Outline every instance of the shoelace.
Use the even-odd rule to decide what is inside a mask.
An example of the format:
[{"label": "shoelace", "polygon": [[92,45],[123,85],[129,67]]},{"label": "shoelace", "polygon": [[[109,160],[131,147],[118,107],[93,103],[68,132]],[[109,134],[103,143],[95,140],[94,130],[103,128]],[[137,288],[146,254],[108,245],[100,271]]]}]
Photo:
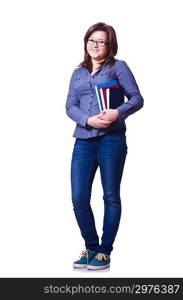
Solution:
[{"label": "shoelace", "polygon": [[100,261],[104,260],[108,260],[110,256],[106,254],[102,253],[98,253],[95,257],[96,258]]},{"label": "shoelace", "polygon": [[87,265],[88,263],[88,255],[89,249],[84,249],[86,250],[83,250],[80,256],[81,257],[86,257],[87,259]]}]

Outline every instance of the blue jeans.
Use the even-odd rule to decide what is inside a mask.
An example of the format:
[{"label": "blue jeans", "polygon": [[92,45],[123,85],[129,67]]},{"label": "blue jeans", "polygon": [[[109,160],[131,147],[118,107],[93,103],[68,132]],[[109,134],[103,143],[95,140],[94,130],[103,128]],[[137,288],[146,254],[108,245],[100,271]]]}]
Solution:
[{"label": "blue jeans", "polygon": [[[84,139],[76,138],[72,155],[71,170],[71,182],[72,200],[74,213],[87,249],[94,250],[101,253],[110,254],[113,249],[113,245],[118,229],[121,216],[121,209],[120,186],[124,166],[127,153],[126,135],[125,133],[126,129],[122,130],[123,131],[109,133],[105,135],[89,139]],[[100,171],[101,181],[103,189],[104,210],[103,227],[103,232],[101,240],[101,244],[99,244],[99,238],[96,230],[94,217],[90,203],[92,185],[96,171],[99,165]]]}]

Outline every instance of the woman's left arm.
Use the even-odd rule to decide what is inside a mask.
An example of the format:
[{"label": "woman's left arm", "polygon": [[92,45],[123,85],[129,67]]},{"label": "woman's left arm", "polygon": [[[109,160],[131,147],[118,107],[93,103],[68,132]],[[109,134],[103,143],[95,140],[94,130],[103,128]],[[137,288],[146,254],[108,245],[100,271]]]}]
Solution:
[{"label": "woman's left arm", "polygon": [[117,66],[116,75],[120,84],[122,86],[125,95],[128,99],[129,100],[123,103],[115,109],[119,112],[119,117],[123,119],[125,119],[130,115],[141,109],[144,105],[144,100],[141,94],[133,74],[132,73],[132,72],[125,61],[120,61]]}]

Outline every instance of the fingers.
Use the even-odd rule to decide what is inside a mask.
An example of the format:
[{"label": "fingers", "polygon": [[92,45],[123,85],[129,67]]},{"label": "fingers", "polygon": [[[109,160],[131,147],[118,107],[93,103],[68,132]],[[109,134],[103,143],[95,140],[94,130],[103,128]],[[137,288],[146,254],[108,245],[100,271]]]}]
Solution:
[{"label": "fingers", "polygon": [[104,123],[102,124],[106,124],[111,123],[111,120],[103,120],[105,119],[101,120],[101,118],[99,122]]},{"label": "fingers", "polygon": [[93,123],[93,127],[98,128],[105,128],[111,125],[112,121],[110,120],[106,120],[105,116],[106,112],[104,111],[100,112],[99,114],[92,117],[91,118],[92,120],[91,127]]},{"label": "fingers", "polygon": [[102,115],[106,114],[106,111],[103,111],[99,113],[98,116],[102,116]]},{"label": "fingers", "polygon": [[100,118],[106,118],[107,117],[107,113],[105,112],[101,112],[98,116],[98,118],[102,119]]},{"label": "fingers", "polygon": [[100,125],[105,127],[106,126],[107,127],[111,125],[111,121],[109,121],[101,120]]},{"label": "fingers", "polygon": [[106,128],[110,126],[110,124],[106,125],[102,125],[99,127],[97,128]]},{"label": "fingers", "polygon": [[109,120],[108,116],[106,115],[104,116],[100,116],[99,119],[101,120],[105,120],[110,121],[112,120]]}]

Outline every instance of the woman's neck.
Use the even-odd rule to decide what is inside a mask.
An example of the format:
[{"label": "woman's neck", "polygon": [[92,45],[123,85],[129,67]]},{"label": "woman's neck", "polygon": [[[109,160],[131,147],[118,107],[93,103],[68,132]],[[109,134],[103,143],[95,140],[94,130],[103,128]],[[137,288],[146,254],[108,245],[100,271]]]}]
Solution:
[{"label": "woman's neck", "polygon": [[91,61],[92,61],[92,65],[96,67],[102,62],[106,59],[98,60],[96,60],[92,58]]},{"label": "woman's neck", "polygon": [[96,72],[99,68],[100,67],[100,63],[104,61],[104,59],[103,59],[99,61],[92,59],[92,69],[91,73],[92,73]]}]

